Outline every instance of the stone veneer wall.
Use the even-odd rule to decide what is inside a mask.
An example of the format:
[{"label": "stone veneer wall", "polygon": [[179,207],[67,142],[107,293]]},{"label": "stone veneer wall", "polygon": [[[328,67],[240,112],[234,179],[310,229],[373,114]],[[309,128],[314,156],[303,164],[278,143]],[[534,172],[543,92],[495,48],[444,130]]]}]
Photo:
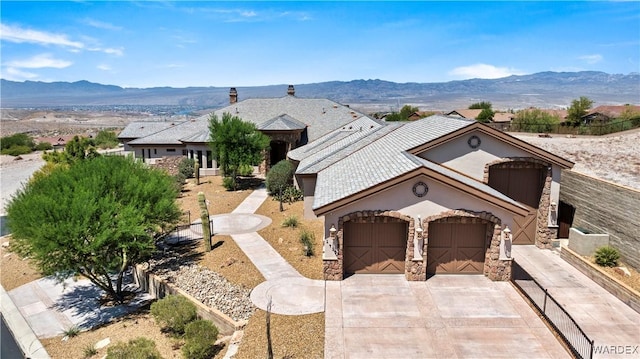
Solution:
[{"label": "stone veneer wall", "polygon": [[489,184],[489,168],[495,165],[499,165],[503,168],[540,168],[547,167],[547,172],[540,200],[536,217],[536,228],[535,243],[537,247],[548,249],[552,248],[552,240],[557,238],[558,226],[548,226],[548,217],[551,198],[552,166],[546,162],[532,157],[510,157],[497,160],[486,164],[484,170],[483,183]]},{"label": "stone veneer wall", "polygon": [[574,207],[575,212],[572,226],[586,229],[593,233],[609,233],[609,244],[618,249],[624,262],[640,271],[640,191],[601,180],[569,170],[562,170],[560,200]]},{"label": "stone veneer wall", "polygon": [[[487,229],[486,240],[485,258],[483,274],[493,281],[509,281],[511,278],[511,270],[512,260],[506,260],[500,259],[501,224],[501,220],[490,213],[486,212],[476,212],[464,210],[453,210],[425,218],[422,222],[424,238],[428,238],[429,223],[477,223],[486,224]],[[425,241],[423,253],[425,260],[424,265],[426,269],[426,261],[428,250],[428,243]],[[421,280],[426,280],[426,271],[425,278]]]}]

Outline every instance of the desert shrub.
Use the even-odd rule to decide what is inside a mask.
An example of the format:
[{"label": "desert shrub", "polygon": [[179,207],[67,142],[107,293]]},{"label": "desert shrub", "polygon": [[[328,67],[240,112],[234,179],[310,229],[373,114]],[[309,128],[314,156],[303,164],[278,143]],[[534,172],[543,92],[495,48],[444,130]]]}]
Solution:
[{"label": "desert shrub", "polygon": [[223,187],[229,191],[235,190],[236,186],[236,182],[234,178],[232,177],[224,177],[223,180],[222,185],[223,183]]},{"label": "desert shrub", "polygon": [[213,357],[215,354],[215,344],[218,334],[218,329],[212,322],[205,320],[197,320],[188,324],[185,329],[185,344],[182,349],[184,357],[188,359],[205,359]]},{"label": "desert shrub", "polygon": [[183,177],[185,178],[190,178],[194,177],[195,165],[195,160],[184,157],[179,163],[178,166],[178,172],[185,176]]},{"label": "desert shrub", "polygon": [[254,170],[253,166],[252,166],[248,164],[243,164],[239,166],[238,171],[238,175],[241,176],[246,177],[252,175]]},{"label": "desert shrub", "polygon": [[283,192],[284,202],[291,203],[303,200],[304,197],[302,191],[294,186],[287,186]]},{"label": "desert shrub", "polygon": [[18,146],[22,146],[26,147],[31,148],[35,147],[35,144],[32,138],[28,135],[24,133],[19,133],[13,135],[0,138],[0,148],[3,150]]},{"label": "desert shrub", "polygon": [[282,160],[276,164],[271,168],[267,174],[265,183],[268,191],[273,195],[285,190],[285,188],[291,184],[295,170],[293,165],[290,161],[286,160]]},{"label": "desert shrub", "polygon": [[47,142],[40,142],[33,148],[37,151],[42,151],[51,150],[53,149],[53,145],[51,143]]},{"label": "desert shrub", "polygon": [[607,245],[602,247],[598,248],[595,253],[595,262],[599,265],[605,267],[613,267],[617,265],[620,257],[619,251],[615,248]]},{"label": "desert shrub", "polygon": [[19,155],[31,153],[32,151],[31,147],[16,145],[18,146],[14,146],[4,149],[1,150],[1,154],[6,155],[17,156]]},{"label": "desert shrub", "polygon": [[126,343],[122,342],[117,343],[108,349],[106,359],[162,359],[162,358],[153,341],[143,337],[139,337],[134,339],[133,339]]},{"label": "desert shrub", "polygon": [[100,130],[97,134],[94,140],[94,145],[102,149],[113,148],[117,147],[119,143],[117,136],[114,132],[106,130]]},{"label": "desert shrub", "polygon": [[182,187],[186,179],[186,178],[183,173],[178,173],[174,175],[173,178],[174,179],[176,188],[180,191],[182,190]]},{"label": "desert shrub", "polygon": [[97,354],[97,350],[94,345],[88,344],[83,348],[83,352],[84,358],[89,358]]},{"label": "desert shrub", "polygon": [[151,313],[157,323],[162,326],[164,330],[167,330],[177,335],[181,335],[184,333],[186,325],[196,319],[197,315],[195,305],[186,298],[179,295],[169,295],[155,302],[151,306]]},{"label": "desert shrub", "polygon": [[289,216],[283,221],[282,226],[284,227],[288,227],[295,228],[299,225],[299,221],[297,217],[293,215],[291,216]]},{"label": "desert shrub", "polygon": [[77,326],[73,326],[69,328],[63,331],[63,332],[67,337],[72,338],[78,336],[80,332],[80,328]]},{"label": "desert shrub", "polygon": [[300,242],[302,243],[303,247],[303,254],[308,257],[312,256],[314,255],[314,251],[313,247],[315,242],[315,236],[312,232],[305,230],[304,229],[300,235]]}]

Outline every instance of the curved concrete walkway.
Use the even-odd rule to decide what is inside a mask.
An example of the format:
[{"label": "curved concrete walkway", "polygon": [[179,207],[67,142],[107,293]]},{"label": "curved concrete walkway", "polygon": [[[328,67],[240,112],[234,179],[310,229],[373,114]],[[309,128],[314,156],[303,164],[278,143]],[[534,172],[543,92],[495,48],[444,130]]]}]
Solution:
[{"label": "curved concrete walkway", "polygon": [[[266,310],[271,302],[271,312],[278,314],[293,315],[299,315],[316,313],[324,311],[325,297],[325,282],[321,280],[312,280],[302,276],[263,238],[256,231],[248,232],[249,223],[238,222],[230,230],[230,234],[233,239],[266,279],[266,281],[255,287],[252,291],[250,297],[253,303],[260,309]],[[227,218],[232,218],[233,215],[242,215],[253,214],[268,197],[265,187],[254,190]],[[214,232],[218,232],[214,222]]]}]

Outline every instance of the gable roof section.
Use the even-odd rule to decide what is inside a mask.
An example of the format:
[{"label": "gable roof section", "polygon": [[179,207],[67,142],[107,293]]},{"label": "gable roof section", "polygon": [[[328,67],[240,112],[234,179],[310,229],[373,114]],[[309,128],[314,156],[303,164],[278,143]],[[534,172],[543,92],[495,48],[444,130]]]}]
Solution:
[{"label": "gable roof section", "polygon": [[409,153],[415,155],[457,138],[465,135],[476,130],[501,140],[536,157],[543,159],[548,162],[555,164],[563,168],[572,168],[574,163],[540,148],[527,142],[512,136],[506,133],[481,123],[474,121],[470,126],[453,131],[437,139],[422,144],[408,150]]},{"label": "gable roof section", "polygon": [[445,115],[453,116],[457,116],[468,119],[476,119],[478,116],[482,111],[482,109],[458,109],[450,112]]},{"label": "gable roof section", "polygon": [[307,127],[305,124],[286,114],[282,114],[256,126],[257,130],[270,131],[281,131],[302,130]]},{"label": "gable roof section", "polygon": [[385,182],[423,166],[410,156],[406,155],[405,151],[475,123],[469,120],[436,115],[421,120],[404,124],[372,143],[354,152],[343,159],[324,169],[318,173],[313,209],[318,209],[341,199],[355,194]]}]

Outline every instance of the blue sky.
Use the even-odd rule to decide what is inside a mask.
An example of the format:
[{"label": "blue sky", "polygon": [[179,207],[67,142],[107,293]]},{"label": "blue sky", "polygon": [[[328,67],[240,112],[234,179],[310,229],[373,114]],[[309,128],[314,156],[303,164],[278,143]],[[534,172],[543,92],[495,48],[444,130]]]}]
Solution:
[{"label": "blue sky", "polygon": [[545,71],[572,71],[591,70],[626,74],[640,71],[640,2],[523,2],[419,2],[244,2],[184,1],[166,2],[134,1],[14,2],[2,0],[0,4],[1,78],[17,81],[89,81],[126,87],[251,86],[274,84],[299,84],[337,80],[378,79],[399,82],[442,82],[472,78],[494,78]]}]

